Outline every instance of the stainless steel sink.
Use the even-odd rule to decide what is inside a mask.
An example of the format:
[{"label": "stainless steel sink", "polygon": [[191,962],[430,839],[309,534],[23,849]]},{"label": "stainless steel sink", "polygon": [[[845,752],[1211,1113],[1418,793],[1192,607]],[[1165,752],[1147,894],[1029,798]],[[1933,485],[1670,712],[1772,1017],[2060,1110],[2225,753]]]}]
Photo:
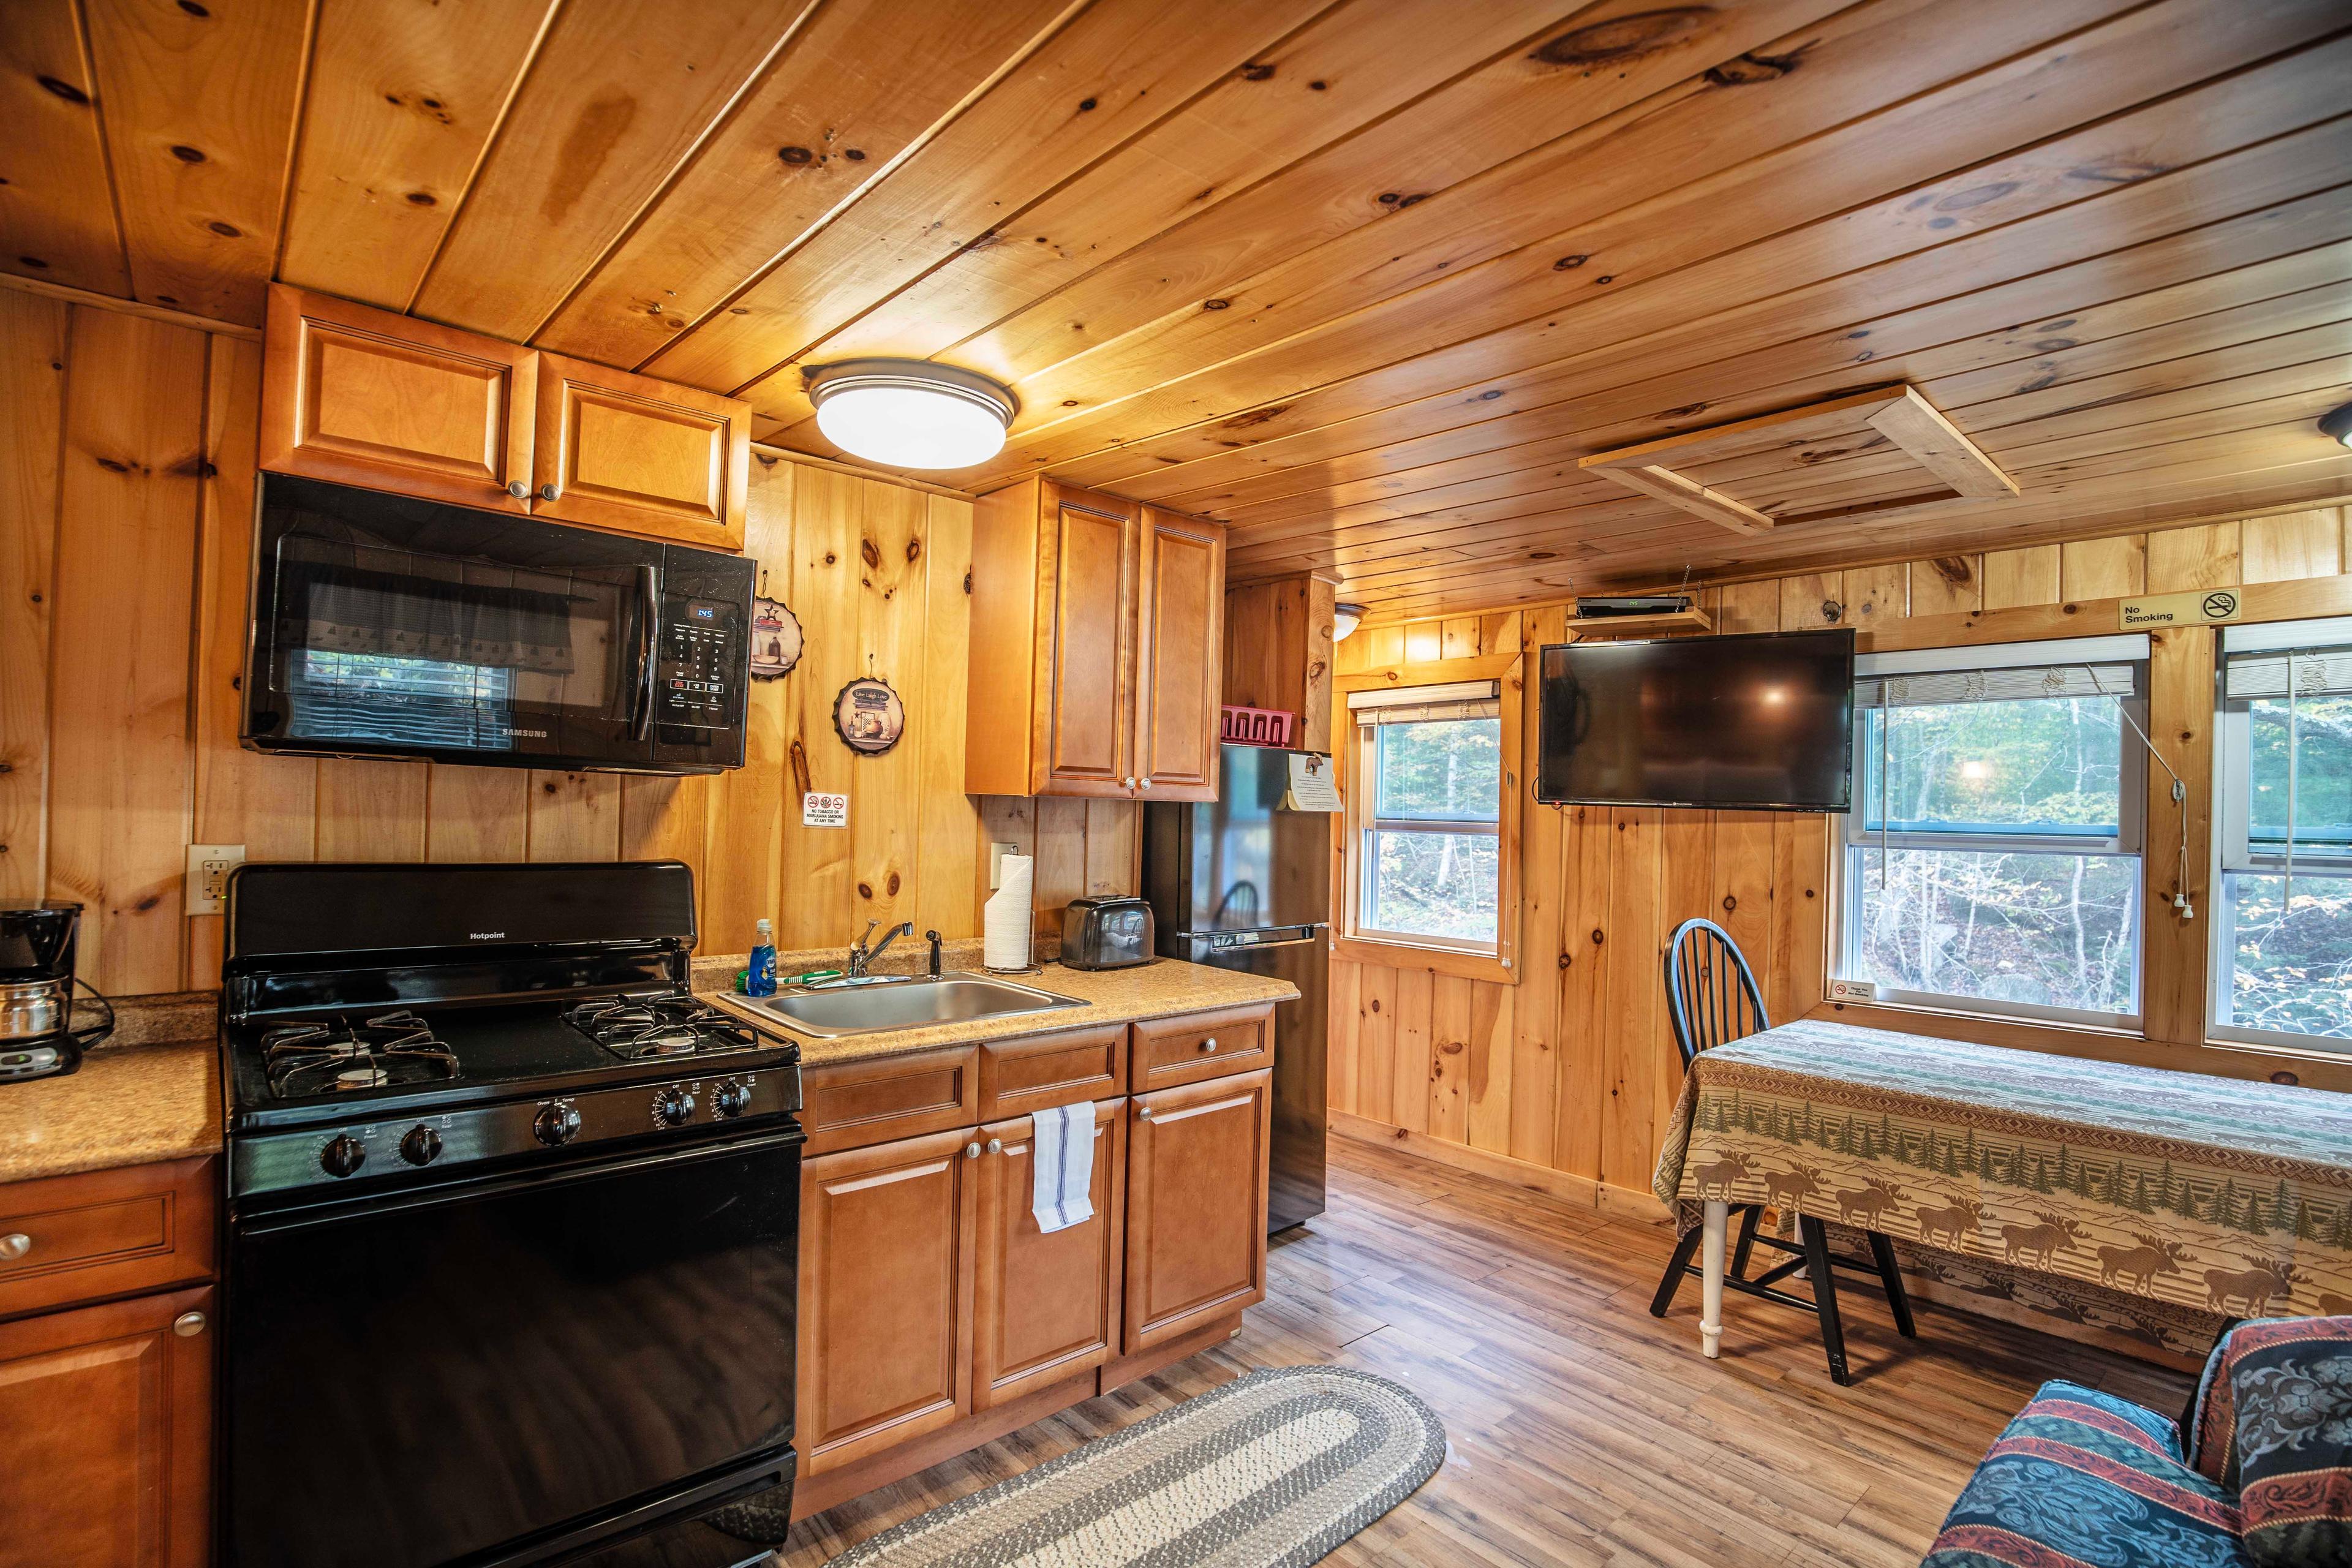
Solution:
[{"label": "stainless steel sink", "polygon": [[982,974],[950,971],[938,976],[873,976],[785,990],[773,996],[749,999],[755,1006],[771,1013],[799,1032],[826,1038],[992,1017],[1018,1016],[1087,1005],[1087,1002]]}]

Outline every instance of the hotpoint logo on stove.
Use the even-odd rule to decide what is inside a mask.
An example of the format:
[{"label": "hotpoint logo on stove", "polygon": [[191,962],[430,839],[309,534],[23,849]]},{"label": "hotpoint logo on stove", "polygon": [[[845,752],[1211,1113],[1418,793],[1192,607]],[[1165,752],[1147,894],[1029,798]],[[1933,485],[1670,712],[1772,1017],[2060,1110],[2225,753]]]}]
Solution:
[{"label": "hotpoint logo on stove", "polygon": [[502,931],[477,931],[468,933],[470,940],[483,941],[497,940],[503,940],[506,936],[506,932]]}]

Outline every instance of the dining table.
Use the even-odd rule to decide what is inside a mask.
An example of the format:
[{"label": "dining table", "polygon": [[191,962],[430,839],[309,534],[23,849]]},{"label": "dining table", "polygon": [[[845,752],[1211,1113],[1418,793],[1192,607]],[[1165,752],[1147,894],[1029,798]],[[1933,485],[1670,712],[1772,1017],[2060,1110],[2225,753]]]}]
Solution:
[{"label": "dining table", "polygon": [[1675,1108],[1654,1173],[1653,1191],[1687,1224],[1703,1226],[1701,1352],[1720,1355],[1728,1212],[1756,1204],[2020,1271],[2051,1275],[2226,1318],[2352,1314],[2352,1098],[2329,1090],[1997,1047],[1807,1017],[1711,1048],[1696,1058]]}]

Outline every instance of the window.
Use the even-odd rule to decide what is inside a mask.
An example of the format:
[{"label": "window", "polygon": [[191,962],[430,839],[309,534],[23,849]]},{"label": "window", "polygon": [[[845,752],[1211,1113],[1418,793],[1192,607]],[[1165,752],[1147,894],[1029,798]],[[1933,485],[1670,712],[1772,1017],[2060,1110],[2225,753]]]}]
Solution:
[{"label": "window", "polygon": [[2216,763],[2216,857],[2211,1037],[2240,1042],[2352,1049],[2352,617],[2335,620],[2223,628]]},{"label": "window", "polygon": [[1359,936],[1493,952],[1497,950],[1504,736],[1496,683],[1484,682],[1351,694],[1349,704],[1358,727],[1357,845],[1353,931]]},{"label": "window", "polygon": [[1846,817],[1840,976],[1875,984],[1881,998],[1899,1004],[2125,1027],[2137,1023],[2145,802],[2146,637],[2127,637],[1960,651],[1865,656],[1856,666],[1856,809]]}]

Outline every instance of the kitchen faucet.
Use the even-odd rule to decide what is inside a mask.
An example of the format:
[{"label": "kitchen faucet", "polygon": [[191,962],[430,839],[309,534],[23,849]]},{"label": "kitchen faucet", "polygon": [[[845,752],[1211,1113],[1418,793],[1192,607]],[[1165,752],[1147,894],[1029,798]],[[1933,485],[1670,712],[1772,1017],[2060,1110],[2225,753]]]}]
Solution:
[{"label": "kitchen faucet", "polygon": [[912,934],[914,929],[911,921],[904,921],[886,932],[881,942],[870,948],[866,944],[880,921],[870,920],[865,932],[852,944],[847,956],[847,979],[866,978],[870,963],[879,956],[897,938]]}]

